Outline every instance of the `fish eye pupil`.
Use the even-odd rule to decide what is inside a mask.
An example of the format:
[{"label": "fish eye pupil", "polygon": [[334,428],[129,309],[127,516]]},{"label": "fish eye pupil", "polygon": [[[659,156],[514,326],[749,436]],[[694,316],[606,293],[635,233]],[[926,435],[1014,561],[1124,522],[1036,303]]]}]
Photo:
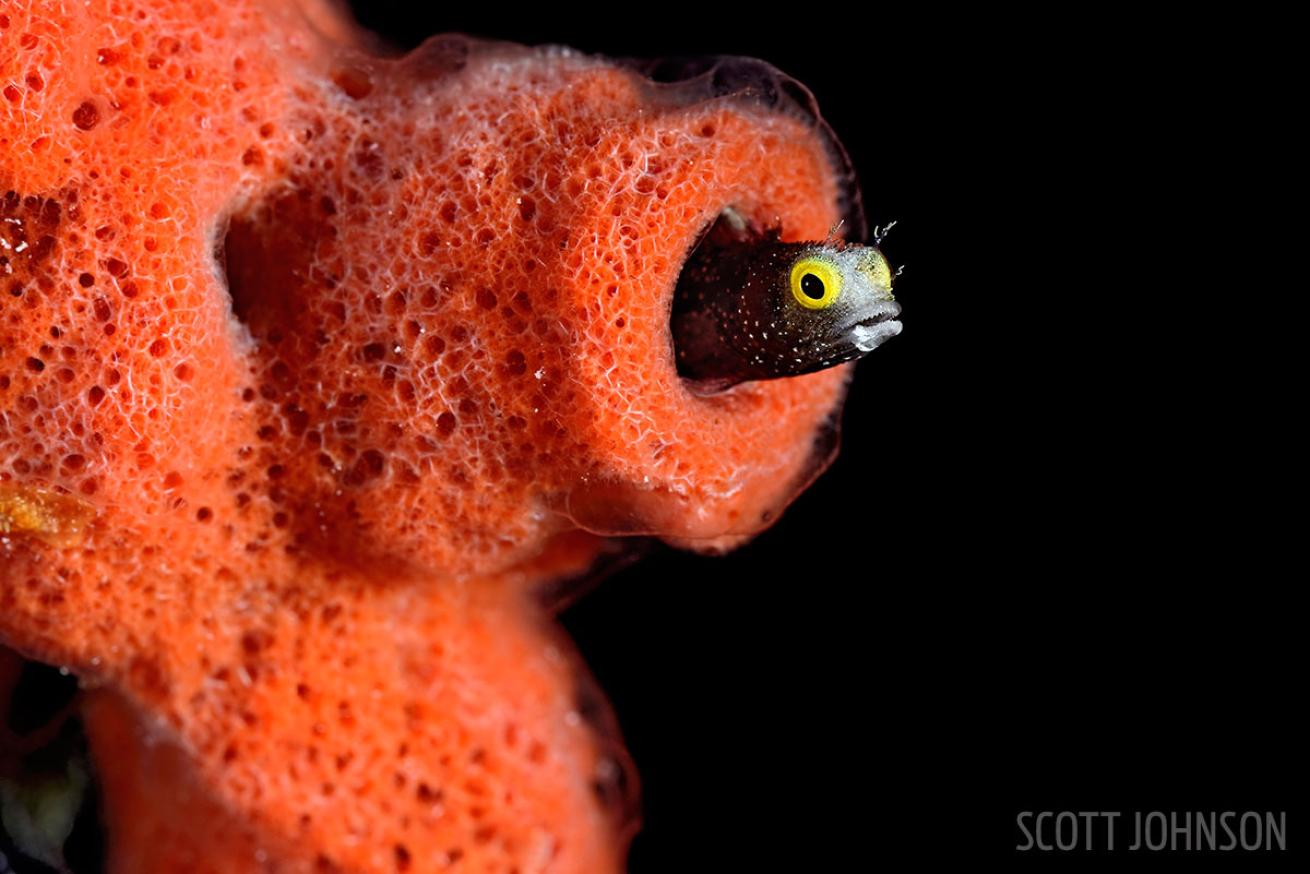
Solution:
[{"label": "fish eye pupil", "polygon": [[819,277],[812,273],[807,272],[803,276],[800,284],[802,292],[808,297],[814,300],[820,300],[823,298],[825,291],[824,283]]}]

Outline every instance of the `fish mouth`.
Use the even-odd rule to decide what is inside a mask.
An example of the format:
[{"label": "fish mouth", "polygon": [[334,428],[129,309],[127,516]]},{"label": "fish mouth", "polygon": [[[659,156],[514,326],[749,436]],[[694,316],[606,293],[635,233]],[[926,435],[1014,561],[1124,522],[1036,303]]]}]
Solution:
[{"label": "fish mouth", "polygon": [[901,313],[901,305],[890,301],[880,305],[878,313],[855,322],[847,327],[846,337],[859,352],[864,353],[870,352],[889,339],[901,333],[902,323],[895,318]]}]

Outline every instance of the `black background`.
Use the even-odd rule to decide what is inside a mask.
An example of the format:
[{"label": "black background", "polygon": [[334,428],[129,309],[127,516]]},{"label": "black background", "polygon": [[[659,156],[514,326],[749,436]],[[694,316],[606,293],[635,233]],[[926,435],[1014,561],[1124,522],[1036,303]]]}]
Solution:
[{"label": "black background", "polygon": [[[645,825],[633,844],[630,871],[863,870],[894,858],[999,862],[1004,868],[1105,859],[1016,853],[1016,812],[1031,810],[1288,810],[1290,853],[1277,857],[1179,858],[1189,870],[1224,862],[1248,871],[1302,859],[1304,747],[1303,563],[1285,564],[1300,496],[1280,463],[1266,379],[1282,349],[1252,308],[1250,253],[1232,243],[1232,223],[1250,220],[1224,201],[1235,162],[1227,141],[1257,109],[1229,75],[1236,33],[1199,33],[1189,21],[957,12],[811,4],[788,9],[620,4],[589,10],[356,2],[358,17],[402,47],[444,30],[626,57],[740,53],[768,60],[810,87],[860,173],[871,223],[899,222],[883,248],[902,274],[905,333],[860,363],[845,413],[842,456],[772,529],[733,555],[711,559],[658,548],[568,609],[563,620],[614,707],[641,777]],[[1115,867],[1160,864],[1160,856],[1118,854]]]}]

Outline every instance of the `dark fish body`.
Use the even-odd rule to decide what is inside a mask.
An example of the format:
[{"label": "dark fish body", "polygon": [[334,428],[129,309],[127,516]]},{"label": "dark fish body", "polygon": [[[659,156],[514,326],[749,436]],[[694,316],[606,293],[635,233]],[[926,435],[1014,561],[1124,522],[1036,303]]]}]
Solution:
[{"label": "dark fish body", "polygon": [[776,234],[699,246],[684,267],[675,296],[671,323],[678,373],[710,392],[744,381],[794,376],[825,369],[860,357],[900,331],[899,311],[891,292],[892,273],[877,248],[837,242],[782,242]]}]

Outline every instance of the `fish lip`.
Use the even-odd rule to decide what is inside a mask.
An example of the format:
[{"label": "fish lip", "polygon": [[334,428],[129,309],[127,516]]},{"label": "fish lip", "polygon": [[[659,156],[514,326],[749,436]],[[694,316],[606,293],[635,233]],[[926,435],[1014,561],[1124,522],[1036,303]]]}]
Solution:
[{"label": "fish lip", "polygon": [[870,328],[876,325],[894,320],[901,314],[901,306],[893,301],[882,302],[879,312],[872,316],[849,323],[843,329],[843,333],[851,333],[856,327]]},{"label": "fish lip", "polygon": [[878,301],[876,313],[848,324],[843,331],[844,341],[861,355],[866,354],[901,333],[902,325],[897,318],[901,312],[901,306],[893,301]]},{"label": "fish lip", "polygon": [[848,337],[848,341],[861,355],[866,354],[902,332],[902,323],[887,316],[864,320],[853,327]]}]

